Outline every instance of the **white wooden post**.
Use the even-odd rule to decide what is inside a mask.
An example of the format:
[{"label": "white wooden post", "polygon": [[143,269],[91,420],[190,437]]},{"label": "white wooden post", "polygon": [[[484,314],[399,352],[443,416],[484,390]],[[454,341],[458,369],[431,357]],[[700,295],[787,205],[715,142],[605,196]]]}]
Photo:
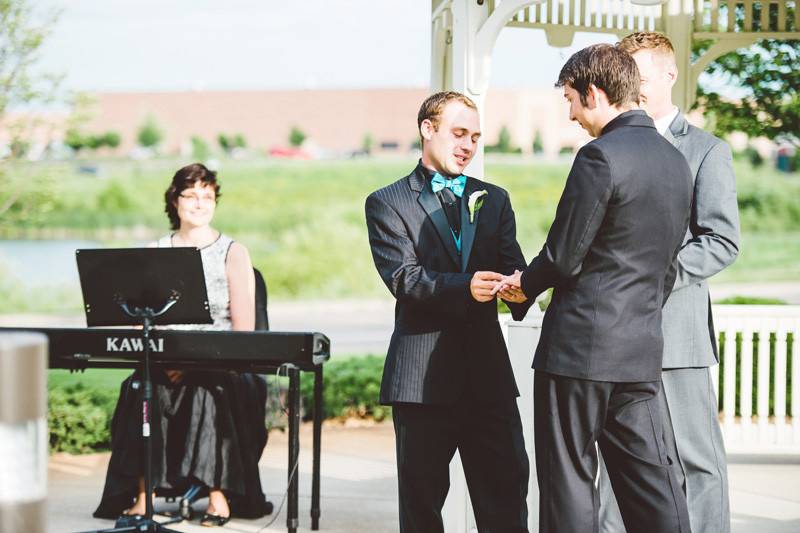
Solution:
[{"label": "white wooden post", "polygon": [[741,383],[740,406],[742,433],[742,438],[743,442],[750,443],[752,440],[752,417],[753,413],[752,396],[753,374],[753,329],[751,325],[747,324],[743,327],[742,335],[741,360]]},{"label": "white wooden post", "polygon": [[724,381],[723,402],[724,424],[726,432],[731,433],[734,427],[735,407],[736,379],[736,366],[737,362],[736,347],[736,322],[730,320],[725,331],[724,352],[724,362],[723,377]]},{"label": "white wooden post", "polygon": [[0,333],[0,532],[44,533],[46,529],[46,512],[45,505],[47,484],[48,435],[47,428],[47,391],[48,341],[44,335],[29,333]]},{"label": "white wooden post", "polygon": [[769,395],[770,391],[769,382],[770,366],[770,331],[762,321],[758,330],[759,334],[758,355],[757,402],[757,415],[758,439],[760,444],[766,444],[768,440]]},{"label": "white wooden post", "polygon": [[533,413],[534,409],[533,378],[534,372],[531,367],[535,350],[541,335],[543,314],[538,308],[538,304],[534,304],[532,309],[523,321],[517,322],[511,320],[507,321],[507,341],[513,369],[520,394],[518,403],[525,442],[525,446],[529,461],[530,471],[527,500],[528,518],[528,528],[530,532],[538,531],[539,495],[535,461]]},{"label": "white wooden post", "polygon": [[776,444],[785,444],[784,438],[786,433],[786,397],[787,375],[787,329],[784,319],[777,323],[776,334],[775,357],[775,373],[774,382],[775,386],[774,395],[774,422],[776,429]]},{"label": "white wooden post", "polygon": [[796,445],[800,445],[800,353],[797,352],[800,348],[800,341],[797,340],[800,335],[800,319],[794,319],[792,350],[792,385],[791,389],[792,395],[791,404],[792,426],[792,444]]}]

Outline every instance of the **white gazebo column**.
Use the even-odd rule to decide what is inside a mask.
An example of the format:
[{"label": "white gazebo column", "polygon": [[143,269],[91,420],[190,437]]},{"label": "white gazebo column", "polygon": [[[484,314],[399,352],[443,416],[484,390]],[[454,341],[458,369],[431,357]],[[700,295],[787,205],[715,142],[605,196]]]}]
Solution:
[{"label": "white gazebo column", "polygon": [[[524,8],[542,0],[505,0],[498,5],[488,0],[433,0],[432,5],[432,72],[431,87],[434,91],[451,90],[463,93],[475,102],[480,113],[482,130],[484,126],[485,99],[490,77],[492,52],[499,33],[516,14]],[[467,170],[468,174],[480,178],[484,177],[483,138],[479,144],[478,150]]]},{"label": "white gazebo column", "polygon": [[[432,80],[432,90],[453,90],[464,94],[473,100],[477,106],[480,116],[482,130],[484,126],[485,93],[488,86],[488,65],[484,65],[487,71],[481,79],[485,78],[485,83],[470,83],[470,77],[474,63],[473,59],[476,38],[481,27],[488,17],[488,7],[484,1],[480,4],[474,0],[453,0],[434,3],[434,38],[444,39],[445,45],[444,53],[438,52],[439,42],[434,43],[433,49],[441,62],[439,66],[432,64],[432,70],[439,71],[436,78]],[[477,152],[466,171],[467,174],[480,178],[484,178],[483,157],[484,140],[481,138]],[[443,29],[437,30],[436,24],[438,18]],[[438,59],[432,56],[432,61]]]},{"label": "white gazebo column", "polygon": [[696,88],[696,81],[691,75],[692,23],[693,18],[691,0],[670,0],[664,7],[664,32],[671,42],[674,49],[678,72],[678,79],[673,88],[673,102],[684,112],[688,112],[694,100]]}]

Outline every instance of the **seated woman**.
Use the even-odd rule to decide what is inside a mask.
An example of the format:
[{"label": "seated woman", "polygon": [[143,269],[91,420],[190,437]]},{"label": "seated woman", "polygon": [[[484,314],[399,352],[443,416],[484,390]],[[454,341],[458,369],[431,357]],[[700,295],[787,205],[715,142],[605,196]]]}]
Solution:
[{"label": "seated woman", "polygon": [[[258,517],[270,511],[260,485],[258,462],[266,442],[265,415],[266,386],[263,379],[255,375],[218,371],[154,370],[153,375],[154,393],[153,478],[153,487],[181,490],[192,484],[201,483],[209,489],[209,504],[201,523],[205,525],[224,525],[231,515],[230,498],[239,516]],[[245,247],[210,226],[221,190],[215,174],[199,163],[178,169],[165,193],[165,209],[173,231],[153,245],[160,247],[195,247],[200,249],[213,324],[177,326],[171,328],[203,330],[253,330],[255,322],[255,281],[249,253]],[[141,437],[141,379],[138,370],[123,382],[112,422],[112,453],[102,500],[94,516],[100,518],[115,518],[120,515],[144,515],[146,502],[143,475],[143,441]]]}]

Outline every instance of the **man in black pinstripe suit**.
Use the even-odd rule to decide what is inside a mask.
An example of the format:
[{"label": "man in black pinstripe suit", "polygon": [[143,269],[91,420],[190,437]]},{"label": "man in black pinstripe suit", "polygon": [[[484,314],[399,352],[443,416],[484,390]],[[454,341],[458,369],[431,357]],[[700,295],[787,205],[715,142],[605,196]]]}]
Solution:
[{"label": "man in black pinstripe suit", "polygon": [[[497,316],[494,288],[501,279],[526,265],[517,240],[514,214],[506,190],[461,174],[474,155],[480,135],[480,122],[475,104],[465,95],[451,92],[434,94],[423,103],[417,119],[423,146],[420,164],[407,176],[371,194],[366,201],[366,216],[372,255],[379,274],[396,299],[395,326],[385,363],[380,401],[392,406],[396,436],[401,533],[434,533],[443,531],[441,512],[449,487],[449,464],[457,448],[460,454],[480,532],[514,533],[527,531],[526,499],[529,469],[516,400],[518,392]],[[509,288],[500,293],[517,320],[523,318],[530,304],[519,289]]]}]

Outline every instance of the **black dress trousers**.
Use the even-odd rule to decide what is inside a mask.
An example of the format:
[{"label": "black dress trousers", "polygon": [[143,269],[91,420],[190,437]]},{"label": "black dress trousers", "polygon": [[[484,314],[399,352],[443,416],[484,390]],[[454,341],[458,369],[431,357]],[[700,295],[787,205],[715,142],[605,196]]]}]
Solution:
[{"label": "black dress trousers", "polygon": [[660,382],[618,383],[584,380],[536,371],[534,379],[534,426],[537,474],[540,491],[540,533],[598,533],[599,496],[595,484],[598,468],[597,442],[603,455],[627,532],[636,533],[690,533],[687,503],[666,448],[659,404]]},{"label": "black dress trousers", "polygon": [[441,512],[449,487],[449,464],[457,448],[460,454],[479,532],[484,533],[527,533],[527,507],[526,503],[529,468],[520,419],[515,398],[500,403],[488,404],[473,404],[466,402],[445,406],[398,403],[393,405],[393,417],[396,435],[401,533],[443,533]]}]

